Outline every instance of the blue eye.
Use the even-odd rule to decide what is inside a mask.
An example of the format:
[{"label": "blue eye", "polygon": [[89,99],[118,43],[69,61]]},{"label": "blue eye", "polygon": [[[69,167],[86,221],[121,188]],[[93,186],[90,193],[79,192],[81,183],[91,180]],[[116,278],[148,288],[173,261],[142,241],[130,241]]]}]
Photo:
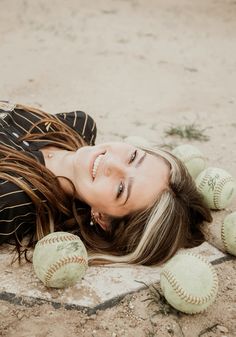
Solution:
[{"label": "blue eye", "polygon": [[137,150],[135,150],[132,154],[130,158],[129,163],[132,163],[135,159],[137,155]]},{"label": "blue eye", "polygon": [[123,182],[121,182],[118,187],[117,196],[118,199],[122,194],[124,191],[124,186]]}]

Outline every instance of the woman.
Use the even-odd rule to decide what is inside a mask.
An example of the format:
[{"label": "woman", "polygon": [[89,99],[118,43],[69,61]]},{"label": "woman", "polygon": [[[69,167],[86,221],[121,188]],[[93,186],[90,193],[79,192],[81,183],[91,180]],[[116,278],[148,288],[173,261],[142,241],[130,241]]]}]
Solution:
[{"label": "woman", "polygon": [[2,102],[0,106],[2,116],[0,123],[0,243],[5,242],[13,243],[17,248],[19,260],[23,251],[26,257],[27,249],[48,233],[60,230],[73,232],[79,235],[90,253],[90,262],[94,264],[115,262],[151,265],[162,263],[168,259],[181,247],[192,247],[202,243],[203,237],[200,228],[203,221],[212,221],[210,211],[205,205],[185,167],[178,159],[166,151],[154,149],[141,149],[125,143],[109,143],[94,145],[96,134],[96,125],[91,117],[81,111],[51,115],[34,108],[21,105],[12,105]]}]

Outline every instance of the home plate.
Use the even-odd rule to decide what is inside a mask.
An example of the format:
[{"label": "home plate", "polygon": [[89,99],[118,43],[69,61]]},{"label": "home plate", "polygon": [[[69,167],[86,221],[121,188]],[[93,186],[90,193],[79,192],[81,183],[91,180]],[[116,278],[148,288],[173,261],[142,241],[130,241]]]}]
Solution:
[{"label": "home plate", "polygon": [[[36,276],[31,263],[25,263],[19,267],[17,263],[11,265],[12,256],[10,252],[11,247],[3,244],[0,248],[0,271],[1,275],[0,284],[0,299],[4,300],[17,304],[32,305],[50,302],[55,308],[62,307],[69,309],[85,310],[89,314],[95,313],[99,309],[104,309],[112,306],[121,300],[126,294],[131,293],[146,287],[148,285],[159,282],[161,267],[128,266],[122,267],[111,267],[107,266],[101,267],[89,267],[82,281],[71,287],[64,289],[54,289],[45,287],[41,281]],[[230,256],[223,253],[205,241],[201,246],[189,250],[200,254],[206,258],[209,262],[215,263],[219,263],[223,260],[230,258]]]}]

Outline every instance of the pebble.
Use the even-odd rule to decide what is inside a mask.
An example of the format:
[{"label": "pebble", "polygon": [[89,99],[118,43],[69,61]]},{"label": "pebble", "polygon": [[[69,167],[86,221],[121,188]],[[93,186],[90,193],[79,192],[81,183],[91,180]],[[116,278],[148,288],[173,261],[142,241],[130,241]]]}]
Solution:
[{"label": "pebble", "polygon": [[131,310],[134,309],[134,306],[130,301],[129,306],[129,307]]},{"label": "pebble", "polygon": [[17,314],[17,318],[20,320],[25,316],[24,313],[20,312],[18,313]]},{"label": "pebble", "polygon": [[134,328],[137,326],[136,322],[130,322],[129,327]]},{"label": "pebble", "polygon": [[174,332],[173,328],[169,325],[167,327],[167,331],[168,333],[173,335],[174,333]]},{"label": "pebble", "polygon": [[53,299],[57,299],[59,297],[59,293],[57,292],[52,292],[51,295],[52,300]]},{"label": "pebble", "polygon": [[221,332],[224,333],[228,333],[228,329],[225,327],[221,325],[217,325],[217,329]]}]

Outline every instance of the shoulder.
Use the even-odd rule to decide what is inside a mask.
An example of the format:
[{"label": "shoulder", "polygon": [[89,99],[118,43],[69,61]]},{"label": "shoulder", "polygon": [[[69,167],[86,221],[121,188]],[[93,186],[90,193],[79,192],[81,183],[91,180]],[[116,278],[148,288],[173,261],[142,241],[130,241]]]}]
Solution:
[{"label": "shoulder", "polygon": [[95,122],[93,118],[87,113],[79,110],[75,110],[75,111],[56,114],[57,117],[62,121],[72,128],[82,136],[88,144],[93,145],[94,145],[96,137],[97,131],[96,123]]},{"label": "shoulder", "polygon": [[1,119],[5,121],[6,127],[7,125],[10,129],[12,127],[16,129],[22,134],[27,133],[34,125],[34,124],[39,122],[41,118],[39,115],[32,110],[32,111],[25,106],[17,104],[13,104],[5,101],[0,101],[0,115]]},{"label": "shoulder", "polygon": [[16,105],[11,103],[8,101],[4,101],[0,100],[0,113],[8,112],[13,111]]},{"label": "shoulder", "polygon": [[6,118],[9,113],[13,111],[16,105],[11,103],[7,101],[1,101],[0,99],[0,119],[3,120]]}]

